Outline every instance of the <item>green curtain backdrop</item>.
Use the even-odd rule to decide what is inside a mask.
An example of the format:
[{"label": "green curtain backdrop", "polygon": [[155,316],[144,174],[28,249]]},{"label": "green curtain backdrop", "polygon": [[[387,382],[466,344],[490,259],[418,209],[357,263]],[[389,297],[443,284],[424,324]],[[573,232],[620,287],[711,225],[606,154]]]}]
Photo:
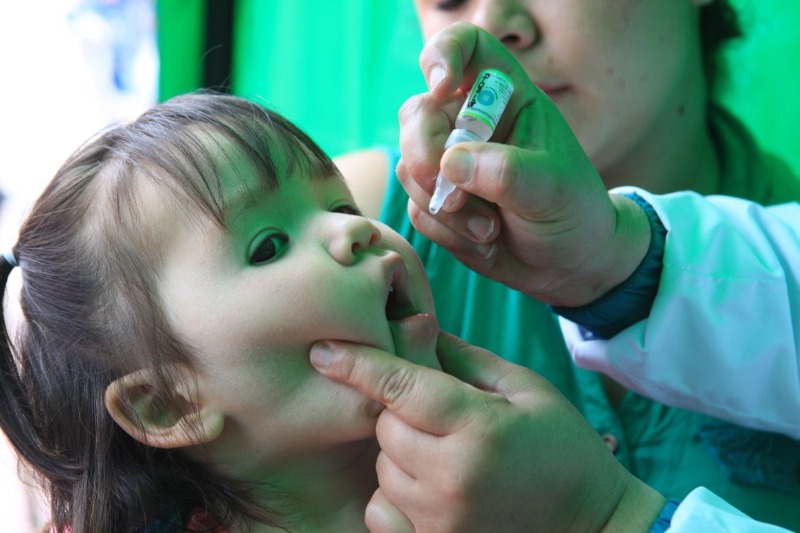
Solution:
[{"label": "green curtain backdrop", "polygon": [[202,86],[203,81],[202,59],[204,50],[205,12],[206,0],[157,0],[156,7],[158,29],[157,32],[160,67],[159,80],[159,99],[163,101],[169,97],[194,90]]},{"label": "green curtain backdrop", "polygon": [[731,86],[729,91],[723,95],[723,101],[752,128],[762,145],[785,157],[800,175],[800,58],[800,0],[733,0],[740,8],[747,37],[729,51]]},{"label": "green curtain backdrop", "polygon": [[[397,144],[397,110],[408,96],[426,90],[417,62],[422,41],[411,0],[236,0],[231,86],[234,93],[262,101],[295,121],[331,155],[380,144]],[[800,173],[800,88],[800,0],[734,0],[741,9],[748,38],[730,51],[731,67],[730,87],[722,99],[752,127],[761,143],[784,156]],[[204,2],[228,0],[158,0],[161,62],[161,98],[198,88],[202,79]]]},{"label": "green curtain backdrop", "polygon": [[[397,111],[406,98],[426,89],[417,61],[422,41],[411,0],[236,0],[231,87],[233,92],[265,103],[294,121],[315,139],[326,152],[334,156],[355,149],[382,144],[397,144]],[[159,0],[158,6],[161,61],[160,94],[161,100],[200,87],[202,78],[203,1],[185,0]]]}]

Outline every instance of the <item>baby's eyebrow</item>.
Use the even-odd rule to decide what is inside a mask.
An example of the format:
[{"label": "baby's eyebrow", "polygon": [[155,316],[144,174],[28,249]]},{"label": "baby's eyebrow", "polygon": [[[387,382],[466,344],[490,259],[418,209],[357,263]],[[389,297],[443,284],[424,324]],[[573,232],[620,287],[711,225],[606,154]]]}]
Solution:
[{"label": "baby's eyebrow", "polygon": [[222,207],[222,218],[225,223],[235,220],[247,211],[256,207],[260,199],[265,195],[279,191],[283,184],[294,179],[306,179],[313,182],[328,182],[334,180],[341,181],[345,187],[344,177],[338,172],[317,172],[312,169],[308,171],[296,172],[273,183],[262,181],[257,184],[251,184],[241,181],[232,191],[224,193]]},{"label": "baby's eyebrow", "polygon": [[328,181],[336,179],[344,179],[342,175],[338,170],[334,172],[329,172],[320,170],[316,172],[312,170],[313,171],[306,173],[309,174],[309,179],[315,181]]},{"label": "baby's eyebrow", "polygon": [[224,193],[222,205],[222,216],[223,222],[228,223],[238,218],[248,211],[256,207],[258,202],[264,195],[277,191],[282,186],[280,182],[272,184],[261,182],[256,185],[241,182],[234,190]]}]

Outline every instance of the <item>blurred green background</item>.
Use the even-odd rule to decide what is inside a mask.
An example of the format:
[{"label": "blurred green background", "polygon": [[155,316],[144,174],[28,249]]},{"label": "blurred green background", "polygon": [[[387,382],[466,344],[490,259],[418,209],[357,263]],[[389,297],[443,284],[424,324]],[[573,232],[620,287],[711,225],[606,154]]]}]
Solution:
[{"label": "blurred green background", "polygon": [[[422,41],[411,0],[236,0],[234,5],[231,77],[229,83],[233,93],[262,101],[293,120],[333,156],[352,150],[382,144],[397,144],[397,110],[407,97],[426,90],[417,62]],[[747,38],[729,50],[731,80],[722,100],[752,127],[762,144],[784,156],[800,173],[800,136],[796,132],[800,109],[800,0],[735,0],[741,11]],[[224,0],[158,0],[161,100],[202,86],[204,62],[210,52],[204,48],[206,3]]]}]

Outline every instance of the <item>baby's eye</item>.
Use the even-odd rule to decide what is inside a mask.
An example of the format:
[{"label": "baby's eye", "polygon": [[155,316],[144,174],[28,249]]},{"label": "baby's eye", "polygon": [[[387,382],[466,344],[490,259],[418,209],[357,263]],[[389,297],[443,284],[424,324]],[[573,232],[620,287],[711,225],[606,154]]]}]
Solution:
[{"label": "baby's eye", "polygon": [[250,263],[253,265],[261,265],[269,262],[282,253],[289,240],[288,236],[278,233],[273,233],[265,236],[260,241],[256,241],[256,243],[250,254]]},{"label": "baby's eye", "polygon": [[332,209],[333,212],[357,216],[363,216],[362,212],[356,207],[352,205],[342,205]]}]

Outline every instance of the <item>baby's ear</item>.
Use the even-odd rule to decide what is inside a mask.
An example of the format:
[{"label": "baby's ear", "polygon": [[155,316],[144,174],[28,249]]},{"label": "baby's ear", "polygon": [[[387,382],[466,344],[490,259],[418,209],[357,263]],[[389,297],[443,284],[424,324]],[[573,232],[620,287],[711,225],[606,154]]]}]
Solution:
[{"label": "baby's ear", "polygon": [[198,400],[193,380],[180,381],[176,386],[174,401],[168,403],[158,391],[155,376],[151,369],[142,369],[123,376],[109,384],[105,392],[105,406],[111,416],[120,427],[133,438],[146,445],[159,448],[178,448],[207,443],[216,439],[221,433],[225,417],[220,413],[206,410]]}]

